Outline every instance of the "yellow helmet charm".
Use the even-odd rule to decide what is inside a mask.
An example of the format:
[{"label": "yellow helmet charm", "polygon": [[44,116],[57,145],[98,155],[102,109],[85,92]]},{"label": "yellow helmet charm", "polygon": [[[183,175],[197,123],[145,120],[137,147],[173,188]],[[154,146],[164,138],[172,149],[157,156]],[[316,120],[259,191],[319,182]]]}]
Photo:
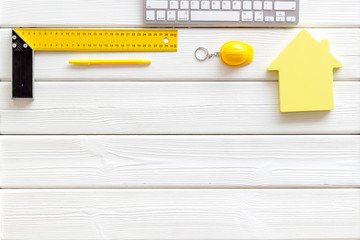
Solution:
[{"label": "yellow helmet charm", "polygon": [[200,61],[204,61],[211,58],[215,56],[220,56],[221,61],[228,66],[234,67],[243,66],[248,64],[252,62],[254,57],[254,52],[253,47],[248,44],[242,42],[236,41],[231,41],[224,44],[219,52],[214,53],[210,54],[208,50],[203,47],[199,47],[195,52],[195,58]]},{"label": "yellow helmet charm", "polygon": [[223,45],[220,51],[220,57],[222,61],[224,64],[232,67],[243,66],[248,64],[252,62],[253,61],[254,53],[253,47],[245,43],[237,41],[230,41]]}]

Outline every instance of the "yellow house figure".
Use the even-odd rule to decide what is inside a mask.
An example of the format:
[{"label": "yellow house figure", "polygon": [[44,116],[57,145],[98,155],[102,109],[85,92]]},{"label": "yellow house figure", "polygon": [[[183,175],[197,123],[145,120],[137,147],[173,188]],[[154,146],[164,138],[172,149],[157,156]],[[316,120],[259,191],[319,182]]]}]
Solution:
[{"label": "yellow house figure", "polygon": [[329,52],[329,40],[322,40],[319,44],[306,30],[302,30],[296,37],[273,62],[268,68],[269,71],[279,71],[279,86],[280,108],[281,112],[323,111],[334,109],[333,84],[333,68],[342,68],[342,64]]}]

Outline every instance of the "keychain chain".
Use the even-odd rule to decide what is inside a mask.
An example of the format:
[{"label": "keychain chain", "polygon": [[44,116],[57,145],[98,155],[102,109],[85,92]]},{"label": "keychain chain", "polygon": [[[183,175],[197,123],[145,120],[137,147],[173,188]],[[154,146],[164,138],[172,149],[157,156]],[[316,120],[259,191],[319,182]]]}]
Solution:
[{"label": "keychain chain", "polygon": [[[210,53],[209,53],[208,49],[207,49],[204,47],[200,47],[196,49],[195,54],[195,58],[199,61],[204,61],[208,59],[211,59],[212,57],[216,57],[220,56],[220,52]],[[204,55],[204,57],[201,57],[201,55]]]}]

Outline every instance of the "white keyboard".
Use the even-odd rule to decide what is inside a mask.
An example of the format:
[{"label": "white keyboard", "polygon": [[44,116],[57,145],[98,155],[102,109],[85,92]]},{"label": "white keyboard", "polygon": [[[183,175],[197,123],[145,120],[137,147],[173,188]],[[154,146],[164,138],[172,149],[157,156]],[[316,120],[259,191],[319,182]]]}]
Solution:
[{"label": "white keyboard", "polygon": [[144,10],[145,23],[149,24],[158,25],[183,26],[181,25],[214,26],[222,26],[226,25],[233,26],[285,26],[298,24],[299,20],[299,0],[221,0],[144,0],[145,5]]}]

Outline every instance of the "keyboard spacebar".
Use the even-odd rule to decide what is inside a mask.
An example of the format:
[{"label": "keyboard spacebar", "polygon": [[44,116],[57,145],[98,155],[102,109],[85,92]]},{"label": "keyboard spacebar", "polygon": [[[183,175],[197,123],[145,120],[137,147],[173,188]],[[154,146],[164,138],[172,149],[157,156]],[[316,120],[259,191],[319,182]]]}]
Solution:
[{"label": "keyboard spacebar", "polygon": [[191,11],[191,21],[222,21],[227,22],[240,21],[240,12],[238,11]]}]

